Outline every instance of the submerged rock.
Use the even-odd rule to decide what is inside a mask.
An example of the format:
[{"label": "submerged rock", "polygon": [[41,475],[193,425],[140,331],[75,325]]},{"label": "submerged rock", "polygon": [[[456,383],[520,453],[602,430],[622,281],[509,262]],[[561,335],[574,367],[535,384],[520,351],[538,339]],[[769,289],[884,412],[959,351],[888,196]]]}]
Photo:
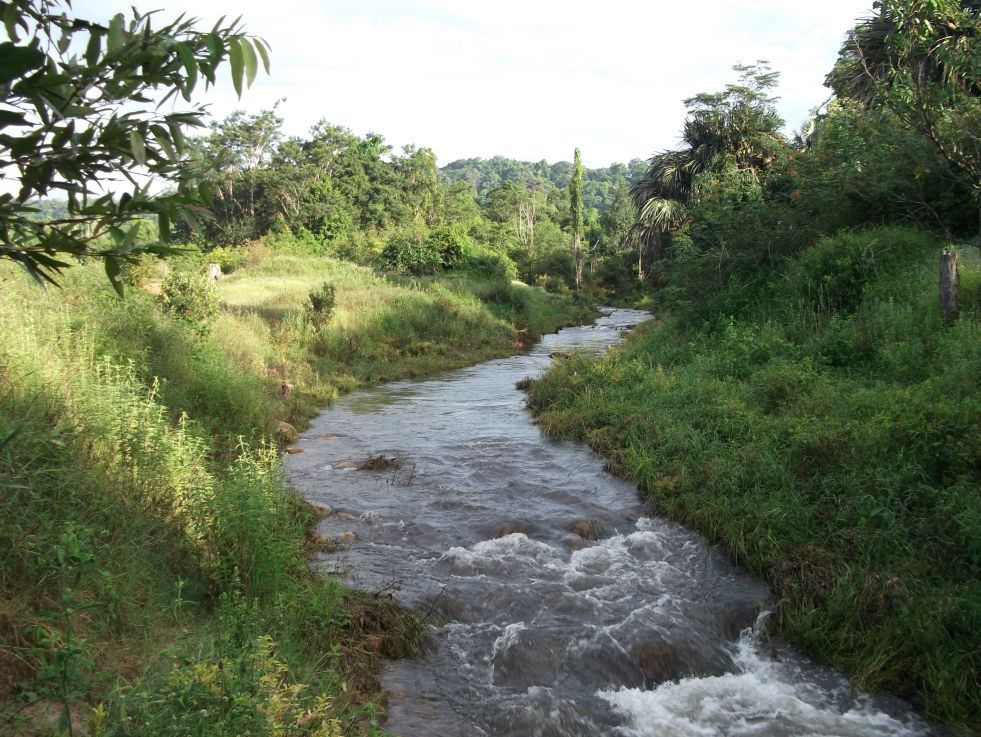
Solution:
[{"label": "submerged rock", "polygon": [[680,678],[688,674],[685,664],[677,651],[666,645],[647,645],[635,649],[631,656],[643,673],[645,678],[650,685],[655,685]]},{"label": "submerged rock", "polygon": [[582,538],[586,540],[596,540],[603,536],[605,532],[601,524],[594,520],[579,520],[568,525],[566,529]]},{"label": "submerged rock", "polygon": [[292,455],[303,453],[305,451],[299,447],[287,447],[285,450],[286,453]]}]

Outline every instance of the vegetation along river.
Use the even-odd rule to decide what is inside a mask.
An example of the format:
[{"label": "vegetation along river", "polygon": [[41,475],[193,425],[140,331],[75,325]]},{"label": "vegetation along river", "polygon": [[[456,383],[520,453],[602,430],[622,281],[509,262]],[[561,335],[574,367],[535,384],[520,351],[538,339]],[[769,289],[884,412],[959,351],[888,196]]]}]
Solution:
[{"label": "vegetation along river", "polygon": [[[634,486],[609,474],[586,445],[544,438],[526,411],[516,381],[542,373],[554,353],[574,349],[600,351],[617,342],[625,330],[650,317],[646,312],[610,309],[595,323],[546,336],[530,353],[451,372],[433,380],[395,383],[346,396],[321,414],[300,441],[305,452],[287,460],[292,481],[311,500],[329,505],[337,512],[321,522],[321,533],[343,539],[342,548],[317,560],[318,565],[342,572],[355,587],[389,593],[429,615],[429,640],[417,657],[390,663],[381,677],[390,702],[387,729],[402,737],[624,735],[628,736],[717,735],[929,735],[929,728],[899,703],[858,693],[840,674],[817,666],[761,633],[760,622],[772,603],[769,588],[689,529],[651,515]],[[373,470],[359,468],[368,457],[395,458],[397,464]]]}]

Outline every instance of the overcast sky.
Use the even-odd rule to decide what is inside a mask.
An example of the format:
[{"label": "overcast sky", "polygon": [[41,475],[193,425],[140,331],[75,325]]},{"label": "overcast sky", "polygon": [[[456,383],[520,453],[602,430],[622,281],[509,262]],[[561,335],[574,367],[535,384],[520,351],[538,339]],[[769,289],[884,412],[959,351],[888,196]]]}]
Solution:
[{"label": "overcast sky", "polygon": [[[688,0],[682,3],[633,0],[499,0],[490,3],[459,0],[319,0],[138,0],[140,9],[160,8],[167,17],[187,11],[209,28],[221,15],[242,16],[248,31],[266,39],[272,47],[272,71],[237,101],[225,74],[219,87],[197,97],[219,118],[238,108],[256,112],[285,97],[279,109],[288,133],[303,134],[321,117],[359,133],[378,132],[396,148],[409,143],[434,149],[441,165],[459,158],[498,155],[526,160],[570,160],[573,148],[580,147],[585,165],[595,167],[644,157],[676,144],[684,113],[683,99],[701,91],[716,91],[733,79],[732,64],[766,58],[781,75],[779,108],[790,129],[799,127],[810,109],[828,99],[823,83],[847,29],[871,7],[871,0],[825,0],[821,3],[795,3],[784,0]],[[78,16],[103,21],[133,4],[108,0],[76,0],[74,7]]]}]

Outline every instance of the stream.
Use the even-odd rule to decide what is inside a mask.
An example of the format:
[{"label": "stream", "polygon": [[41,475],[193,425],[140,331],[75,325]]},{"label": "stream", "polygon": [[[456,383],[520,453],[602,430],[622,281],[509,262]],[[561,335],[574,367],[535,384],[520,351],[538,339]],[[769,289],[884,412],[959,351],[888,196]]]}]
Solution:
[{"label": "stream", "polygon": [[[553,354],[575,349],[599,352],[618,342],[626,330],[651,317],[645,312],[609,308],[595,323],[547,336],[527,354],[487,362],[424,381],[402,381],[351,394],[324,411],[297,443],[305,452],[286,457],[290,480],[311,501],[327,504],[336,512],[320,522],[319,532],[342,541],[338,551],[317,556],[316,566],[343,576],[354,587],[390,595],[427,615],[428,641],[415,657],[388,663],[381,678],[388,700],[387,730],[403,737],[557,737],[615,735],[624,737],[838,735],[929,735],[930,729],[899,700],[863,694],[837,673],[814,664],[783,643],[767,638],[761,625],[773,603],[767,584],[737,566],[699,534],[652,514],[634,485],[613,477],[587,445],[544,437],[529,416],[515,382],[544,372]],[[385,457],[374,470],[360,468],[368,458]]]}]

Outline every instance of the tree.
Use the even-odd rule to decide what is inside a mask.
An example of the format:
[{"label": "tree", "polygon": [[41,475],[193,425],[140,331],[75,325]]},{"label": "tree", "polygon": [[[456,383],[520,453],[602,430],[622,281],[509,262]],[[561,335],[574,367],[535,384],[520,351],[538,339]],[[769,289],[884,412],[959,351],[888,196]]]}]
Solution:
[{"label": "tree", "polygon": [[[197,20],[183,17],[159,26],[153,13],[117,14],[105,25],[73,16],[70,0],[15,0],[3,3],[2,16],[8,40],[0,46],[0,177],[18,179],[19,192],[0,195],[0,256],[20,263],[36,280],[54,283],[56,275],[71,264],[65,258],[93,256],[103,259],[110,280],[119,292],[122,262],[144,252],[165,252],[172,224],[183,221],[194,228],[207,213],[208,192],[200,186],[200,173],[191,157],[185,131],[202,125],[206,110],[198,104],[183,112],[162,113],[163,105],[180,94],[188,103],[200,79],[210,87],[223,61],[229,62],[233,84],[238,94],[255,80],[260,63],[269,72],[268,46],[262,40],[245,35],[239,22],[218,23],[209,31],[197,30]],[[68,199],[66,216],[50,221],[38,221],[36,201],[55,192]],[[160,242],[148,244],[135,242],[139,220],[153,216],[159,225]],[[153,194],[161,181],[174,187],[165,194]],[[118,185],[132,190],[118,194],[110,190]]]},{"label": "tree", "polygon": [[281,129],[283,121],[276,115],[275,108],[250,115],[236,110],[223,121],[212,124],[212,133],[202,142],[200,154],[202,178],[208,185],[212,198],[212,218],[208,232],[209,237],[220,244],[229,244],[255,238],[268,229],[277,214],[270,202],[275,200],[275,194],[262,191],[270,178],[266,167],[275,152],[282,137]]},{"label": "tree", "polygon": [[683,131],[684,148],[660,153],[651,158],[646,174],[632,186],[632,192],[639,214],[635,229],[636,236],[658,256],[663,251],[665,234],[685,220],[697,177],[704,172],[715,171],[720,172],[730,167],[747,172],[754,180],[769,165],[776,150],[786,145],[778,130],[784,124],[773,106],[777,99],[769,95],[778,80],[778,73],[771,71],[767,62],[761,61],[753,65],[737,65],[733,68],[739,75],[739,81],[716,93],[701,93],[685,101],[688,112]]},{"label": "tree", "polygon": [[583,222],[583,201],[582,197],[583,177],[583,169],[579,149],[576,147],[574,154],[573,170],[569,185],[572,240],[572,253],[575,264],[575,286],[577,290],[581,288],[584,259],[582,244]]},{"label": "tree", "polygon": [[868,107],[884,106],[926,137],[953,169],[965,175],[981,203],[981,3],[976,0],[885,0],[874,4],[879,13],[863,20],[849,33],[827,82],[839,97],[855,100]]}]

